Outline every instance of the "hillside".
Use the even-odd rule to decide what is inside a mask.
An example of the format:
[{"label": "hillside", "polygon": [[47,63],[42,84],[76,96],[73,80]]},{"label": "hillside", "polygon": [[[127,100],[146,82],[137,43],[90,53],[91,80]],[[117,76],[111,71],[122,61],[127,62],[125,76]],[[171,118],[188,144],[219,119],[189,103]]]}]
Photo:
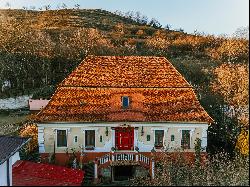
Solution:
[{"label": "hillside", "polygon": [[16,19],[19,21],[23,21],[27,23],[29,22],[33,28],[38,29],[62,29],[72,27],[70,28],[80,27],[93,28],[97,28],[104,31],[108,31],[112,29],[115,24],[119,23],[123,23],[127,25],[139,25],[138,23],[130,19],[119,16],[107,11],[99,9],[94,9],[76,10],[72,9],[56,10],[41,11],[23,10],[14,10],[0,10],[1,14],[7,17],[11,17]]},{"label": "hillside", "polygon": [[[241,39],[229,39],[210,35],[194,34],[187,34],[182,31],[176,31],[168,29],[163,29],[156,19],[149,21],[142,16],[136,17],[131,16],[119,15],[104,10],[96,9],[86,9],[82,10],[68,9],[42,11],[22,10],[0,10],[0,17],[1,21],[0,30],[0,68],[1,72],[0,79],[0,84],[3,87],[0,93],[0,97],[7,97],[33,93],[39,97],[48,97],[52,94],[56,84],[62,81],[88,54],[97,55],[143,55],[163,56],[167,57],[174,65],[186,78],[191,83],[196,86],[203,81],[208,81],[209,75],[204,76],[204,71],[208,74],[215,67],[230,59],[234,59],[234,63],[248,63],[248,41]],[[201,74],[204,78],[200,80]],[[227,51],[228,47],[231,51]]]}]

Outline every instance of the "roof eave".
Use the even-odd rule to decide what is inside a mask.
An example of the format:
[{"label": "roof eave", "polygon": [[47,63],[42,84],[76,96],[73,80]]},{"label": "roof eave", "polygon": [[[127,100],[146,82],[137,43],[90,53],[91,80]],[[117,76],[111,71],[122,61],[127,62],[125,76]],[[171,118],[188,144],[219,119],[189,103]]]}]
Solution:
[{"label": "roof eave", "polygon": [[17,152],[27,143],[32,139],[30,138],[29,138],[19,146],[13,151],[5,158],[0,161],[0,166],[2,164]]},{"label": "roof eave", "polygon": [[146,124],[155,123],[183,123],[196,124],[194,123],[203,124],[210,124],[210,122],[193,121],[41,121],[36,123],[41,124],[68,124],[66,123],[74,124],[91,123],[105,123],[109,124],[120,123],[148,123]]}]

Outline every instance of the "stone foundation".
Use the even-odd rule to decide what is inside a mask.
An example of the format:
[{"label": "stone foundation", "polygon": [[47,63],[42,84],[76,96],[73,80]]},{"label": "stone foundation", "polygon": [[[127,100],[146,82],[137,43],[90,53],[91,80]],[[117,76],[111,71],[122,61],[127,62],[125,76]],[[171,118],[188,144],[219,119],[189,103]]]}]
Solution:
[{"label": "stone foundation", "polygon": [[134,175],[132,176],[137,177],[144,177],[149,176],[149,170],[141,166],[134,166]]}]

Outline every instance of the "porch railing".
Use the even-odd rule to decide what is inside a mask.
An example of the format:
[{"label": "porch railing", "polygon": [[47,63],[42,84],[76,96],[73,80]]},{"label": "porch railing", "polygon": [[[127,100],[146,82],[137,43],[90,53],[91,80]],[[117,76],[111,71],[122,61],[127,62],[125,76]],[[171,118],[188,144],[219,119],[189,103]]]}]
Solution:
[{"label": "porch railing", "polygon": [[108,162],[119,161],[131,161],[142,162],[147,165],[150,165],[150,158],[142,154],[136,153],[122,153],[117,152],[113,153],[107,154],[97,159],[99,165],[100,165],[104,164]]},{"label": "porch railing", "polygon": [[150,158],[145,156],[141,154],[137,155],[139,156],[139,161],[145,163],[146,165],[150,165]]},{"label": "porch railing", "polygon": [[133,161],[137,162],[145,167],[149,167],[150,169],[150,173],[152,178],[154,178],[154,161],[153,159],[146,156],[137,152],[112,152],[110,153],[105,155],[101,157],[96,159],[95,164],[95,176],[96,180],[98,177],[97,172],[98,174],[98,166],[101,166],[107,163],[109,163],[117,161]]}]

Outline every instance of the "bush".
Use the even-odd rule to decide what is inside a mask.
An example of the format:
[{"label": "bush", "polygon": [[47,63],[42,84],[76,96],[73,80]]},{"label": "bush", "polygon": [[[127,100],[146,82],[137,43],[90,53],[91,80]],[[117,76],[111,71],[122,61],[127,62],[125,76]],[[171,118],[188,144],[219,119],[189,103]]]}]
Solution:
[{"label": "bush", "polygon": [[21,128],[19,133],[21,137],[26,137],[31,138],[31,140],[28,144],[26,150],[27,148],[27,152],[34,152],[38,147],[38,129],[36,124],[30,124],[28,123]]},{"label": "bush", "polygon": [[161,159],[158,163],[158,165],[155,169],[155,179],[151,180],[148,178],[134,178],[131,182],[132,185],[139,185],[146,186],[150,185],[155,186],[163,185],[165,186],[169,185],[186,186],[208,186],[212,185],[221,186],[226,186],[249,185],[249,157],[243,157],[239,155],[235,156],[234,158],[230,158],[226,153],[221,153],[211,156],[210,155],[204,164],[198,165],[196,164],[188,165],[182,157],[177,158],[177,160],[173,161],[170,160],[168,155],[162,152]]}]

